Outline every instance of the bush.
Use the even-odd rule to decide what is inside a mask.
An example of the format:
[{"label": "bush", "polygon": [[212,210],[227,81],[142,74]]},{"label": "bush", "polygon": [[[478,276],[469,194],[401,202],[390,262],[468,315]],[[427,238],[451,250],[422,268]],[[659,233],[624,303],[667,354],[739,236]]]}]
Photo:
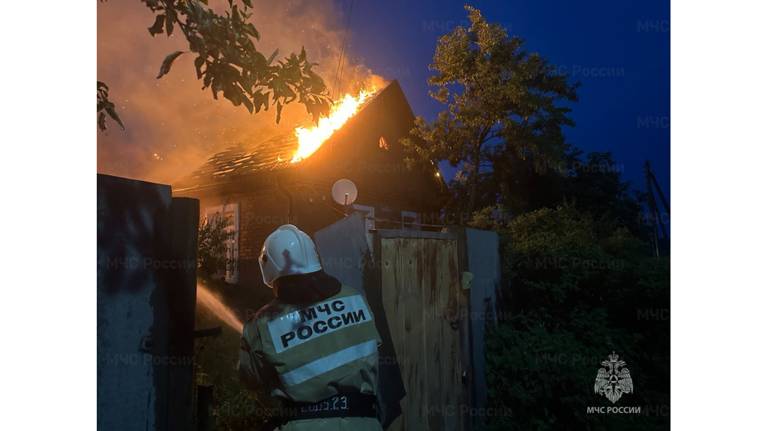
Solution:
[{"label": "bush", "polygon": [[227,229],[230,223],[229,219],[222,217],[212,217],[211,219],[207,219],[201,223],[198,233],[198,267],[201,276],[208,278],[212,278],[225,272],[228,261],[226,257],[227,245],[227,241],[232,238],[232,233],[227,231]]},{"label": "bush", "polygon": [[[494,224],[501,234],[503,274],[506,284],[501,293],[507,317],[487,336],[487,374],[490,406],[513,414],[490,418],[487,424],[490,429],[519,430],[582,429],[669,429],[669,259],[650,257],[647,246],[622,227],[614,227],[610,230],[573,206],[565,206],[552,209],[546,208],[524,214],[506,222],[478,215],[475,225]],[[612,405],[606,399],[595,394],[593,389],[598,366],[614,351],[626,362],[633,379],[635,390],[617,402],[616,406],[642,406],[643,414],[598,415],[585,413],[587,406]]]}]

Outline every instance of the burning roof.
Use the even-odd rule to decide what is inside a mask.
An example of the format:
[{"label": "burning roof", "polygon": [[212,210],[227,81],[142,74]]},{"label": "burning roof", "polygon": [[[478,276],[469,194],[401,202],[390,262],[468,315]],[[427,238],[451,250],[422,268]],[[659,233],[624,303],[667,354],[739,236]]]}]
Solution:
[{"label": "burning roof", "polygon": [[[384,207],[424,211],[437,209],[445,195],[445,186],[434,165],[426,163],[408,167],[404,161],[405,154],[398,140],[408,135],[414,124],[414,115],[397,81],[393,81],[378,91],[347,98],[355,99],[353,109],[342,103],[333,112],[342,116],[336,119],[333,114],[327,122],[318,124],[315,130],[304,131],[298,127],[294,132],[264,138],[254,145],[240,145],[215,154],[191,175],[172,186],[176,196],[222,199],[245,193],[273,193],[275,188],[303,193],[309,202],[330,190],[331,184],[340,178],[346,178],[354,182],[361,190],[359,200]],[[311,134],[309,141],[301,141],[304,133]]]},{"label": "burning roof", "polygon": [[357,96],[346,95],[332,107],[331,113],[326,117],[321,118],[316,126],[308,128],[299,127],[294,130],[299,144],[292,158],[292,163],[296,163],[311,156],[316,151],[338,130],[344,126],[346,122],[360,111],[364,105],[366,101],[376,94],[376,88],[369,90],[361,90]]},{"label": "burning roof", "polygon": [[[197,189],[235,178],[267,172],[287,169],[300,166],[301,162],[312,157],[314,153],[352,118],[359,114],[383,93],[393,86],[391,82],[382,89],[370,89],[361,91],[357,96],[347,95],[335,104],[329,116],[321,119],[314,127],[297,127],[293,133],[270,137],[253,145],[235,145],[210,157],[206,163],[175,185],[174,190],[179,191]],[[395,87],[400,91],[396,81],[393,81]]]}]

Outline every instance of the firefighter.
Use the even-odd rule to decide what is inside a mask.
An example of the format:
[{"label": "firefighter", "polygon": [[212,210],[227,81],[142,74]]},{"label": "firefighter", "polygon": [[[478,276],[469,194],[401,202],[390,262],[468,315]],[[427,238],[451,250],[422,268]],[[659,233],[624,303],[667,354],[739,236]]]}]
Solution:
[{"label": "firefighter", "polygon": [[370,308],[364,296],[323,271],[314,243],[308,235],[289,223],[278,228],[266,238],[259,259],[263,280],[272,290],[275,298],[246,322],[242,333],[239,366],[240,378],[249,389],[257,391],[259,399],[269,398],[272,404],[262,412],[274,417],[266,428],[284,430],[382,430],[376,411],[376,397],[378,366],[378,347],[381,343]]}]

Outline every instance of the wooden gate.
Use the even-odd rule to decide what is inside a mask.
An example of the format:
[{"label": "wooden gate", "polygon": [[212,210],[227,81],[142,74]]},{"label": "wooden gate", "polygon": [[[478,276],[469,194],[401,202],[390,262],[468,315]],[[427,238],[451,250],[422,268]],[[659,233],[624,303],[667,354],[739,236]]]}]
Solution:
[{"label": "wooden gate", "polygon": [[391,426],[389,430],[462,430],[468,426],[462,406],[468,405],[468,392],[461,375],[468,367],[461,349],[464,319],[460,319],[467,301],[462,291],[459,266],[458,240],[454,234],[397,230],[379,230],[375,238],[375,256],[380,269],[382,298],[407,394],[401,402],[403,413]]}]

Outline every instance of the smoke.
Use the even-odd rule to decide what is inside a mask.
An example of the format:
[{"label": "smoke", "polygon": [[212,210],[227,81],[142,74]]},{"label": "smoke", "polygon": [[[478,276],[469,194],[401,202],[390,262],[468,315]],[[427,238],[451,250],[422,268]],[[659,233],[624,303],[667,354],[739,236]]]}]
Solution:
[{"label": "smoke", "polygon": [[[284,109],[280,125],[275,124],[274,109],[252,115],[243,107],[234,107],[226,99],[213,100],[210,90],[202,91],[194,72],[192,55],[183,55],[176,60],[170,73],[159,80],[155,78],[164,57],[172,51],[189,49],[185,40],[177,30],[171,38],[161,34],[152,38],[147,30],[153,21],[153,14],[138,0],[98,3],[98,79],[110,85],[110,95],[126,127],[125,132],[109,120],[107,133],[98,132],[97,172],[164,183],[172,183],[192,171],[214,153],[232,145],[255,143],[279,133],[291,133],[297,125],[308,123],[311,119],[302,105],[291,104]],[[310,60],[318,64],[316,69],[330,88],[334,85],[340,50],[345,42],[342,11],[330,0],[287,1],[275,2],[256,0],[254,4],[253,23],[262,35],[257,47],[267,54],[278,48],[282,57],[305,47]],[[351,91],[357,85],[372,78],[371,71],[345,57],[342,80],[336,93]]]},{"label": "smoke", "polygon": [[243,329],[243,323],[236,316],[233,311],[229,308],[210,291],[204,285],[197,283],[197,303],[205,307],[215,315],[223,322],[239,333],[241,333]]}]

